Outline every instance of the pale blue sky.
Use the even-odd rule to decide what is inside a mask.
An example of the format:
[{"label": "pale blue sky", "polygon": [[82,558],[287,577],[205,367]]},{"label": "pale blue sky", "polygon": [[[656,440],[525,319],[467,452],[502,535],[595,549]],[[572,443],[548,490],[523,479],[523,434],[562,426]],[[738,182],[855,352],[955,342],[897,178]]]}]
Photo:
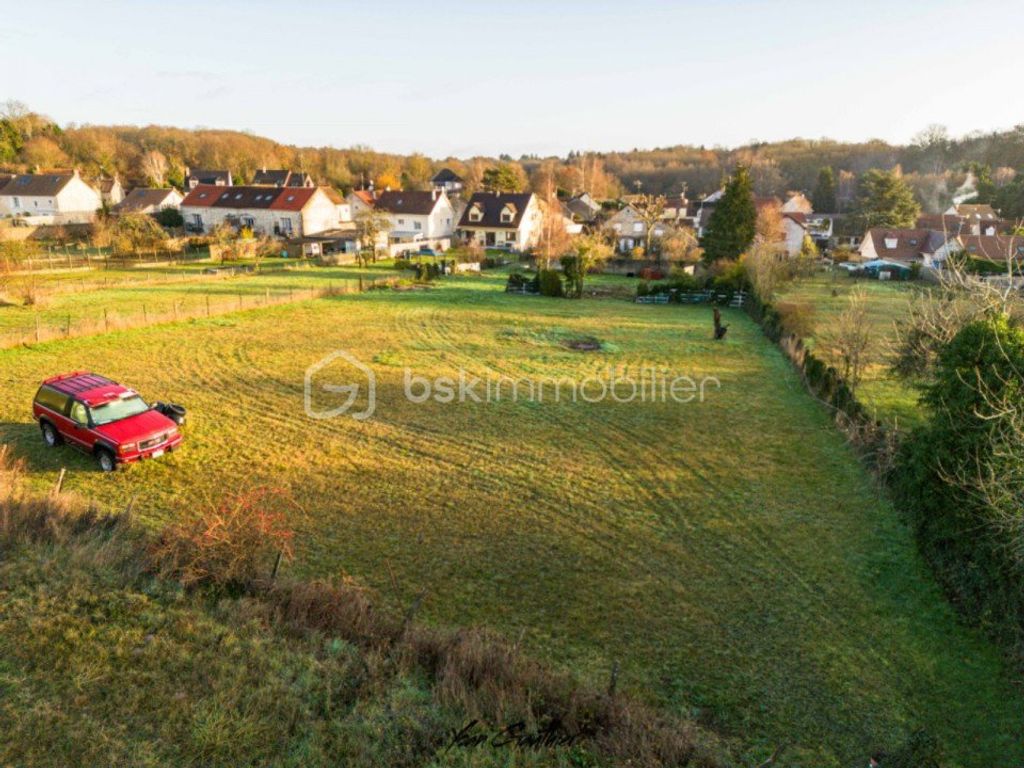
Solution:
[{"label": "pale blue sky", "polygon": [[993,0],[982,5],[961,2],[830,2],[707,0],[700,2],[487,0],[435,2],[265,2],[261,0],[164,0],[160,2],[33,2],[26,5],[1,0],[4,22],[0,29],[0,99],[15,98],[61,122],[159,124],[243,129],[289,143],[346,147],[358,143],[389,151],[421,151],[432,156],[645,148],[685,143],[728,146],[797,136],[904,141],[929,123],[943,123],[954,133],[1005,128],[1024,121],[1019,96],[1024,57],[1016,32],[1024,25],[1024,3]]}]

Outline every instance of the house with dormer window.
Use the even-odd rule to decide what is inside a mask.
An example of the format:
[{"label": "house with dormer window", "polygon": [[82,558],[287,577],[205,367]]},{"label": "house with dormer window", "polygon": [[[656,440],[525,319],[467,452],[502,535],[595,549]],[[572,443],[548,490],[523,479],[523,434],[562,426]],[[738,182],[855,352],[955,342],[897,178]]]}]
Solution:
[{"label": "house with dormer window", "polygon": [[446,193],[435,189],[428,191],[389,190],[381,193],[375,198],[374,207],[389,217],[391,237],[401,237],[431,240],[450,237],[453,233],[455,225],[453,208]]},{"label": "house with dormer window", "polygon": [[190,191],[179,206],[187,232],[208,233],[223,225],[252,230],[255,234],[287,238],[308,236],[340,227],[341,218],[337,202],[342,198],[330,188],[309,187],[232,186],[200,185]]},{"label": "house with dormer window", "polygon": [[514,193],[480,192],[471,197],[459,222],[458,229],[460,236],[470,242],[475,242],[486,247],[499,247],[522,251],[528,250],[536,244],[540,234],[542,214],[538,200],[532,193]]}]

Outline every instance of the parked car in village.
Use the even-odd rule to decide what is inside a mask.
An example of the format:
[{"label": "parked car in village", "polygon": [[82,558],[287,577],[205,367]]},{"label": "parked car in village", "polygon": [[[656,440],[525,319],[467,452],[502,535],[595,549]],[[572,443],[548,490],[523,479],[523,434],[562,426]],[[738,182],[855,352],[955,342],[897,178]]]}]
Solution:
[{"label": "parked car in village", "polygon": [[100,469],[105,472],[113,471],[120,465],[158,457],[179,447],[184,439],[177,426],[184,418],[184,408],[162,404],[150,407],[137,392],[98,374],[78,371],[45,379],[37,392],[33,402],[33,416],[38,421],[44,442],[52,448],[65,443],[94,456]]}]

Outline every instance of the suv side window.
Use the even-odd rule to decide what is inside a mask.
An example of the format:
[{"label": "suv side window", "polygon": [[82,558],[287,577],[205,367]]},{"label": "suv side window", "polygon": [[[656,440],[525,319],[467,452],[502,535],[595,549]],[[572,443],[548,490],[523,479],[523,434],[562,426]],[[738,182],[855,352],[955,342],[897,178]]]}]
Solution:
[{"label": "suv side window", "polygon": [[64,413],[68,403],[69,396],[45,386],[43,386],[38,391],[35,399],[38,404],[60,414]]},{"label": "suv side window", "polygon": [[74,400],[71,405],[69,413],[69,417],[78,424],[85,425],[89,422],[87,407],[82,403]]}]

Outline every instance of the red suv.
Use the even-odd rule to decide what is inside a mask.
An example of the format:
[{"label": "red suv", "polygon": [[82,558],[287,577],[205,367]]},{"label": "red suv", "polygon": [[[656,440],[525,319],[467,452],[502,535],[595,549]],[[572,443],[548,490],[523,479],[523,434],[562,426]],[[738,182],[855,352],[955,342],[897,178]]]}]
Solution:
[{"label": "red suv", "polygon": [[65,442],[95,456],[101,470],[112,472],[118,464],[135,462],[141,459],[158,457],[177,448],[183,440],[175,421],[145,403],[137,392],[96,374],[80,371],[46,379],[36,394],[33,404],[33,415],[39,422],[44,442],[52,447]]}]

